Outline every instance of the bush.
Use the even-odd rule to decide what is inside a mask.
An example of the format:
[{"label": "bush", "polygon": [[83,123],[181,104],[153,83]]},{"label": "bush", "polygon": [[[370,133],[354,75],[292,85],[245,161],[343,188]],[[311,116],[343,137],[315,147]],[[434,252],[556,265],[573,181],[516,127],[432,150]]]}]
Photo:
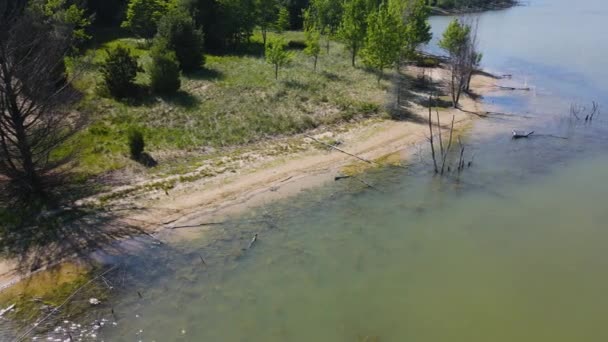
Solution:
[{"label": "bush", "polygon": [[131,95],[134,89],[134,81],[137,73],[140,69],[137,62],[137,58],[131,55],[129,48],[118,46],[110,50],[106,50],[108,55],[101,68],[101,72],[107,89],[111,95],[116,98],[123,98]]},{"label": "bush", "polygon": [[156,40],[150,55],[152,61],[149,68],[149,72],[151,81],[151,87],[154,92],[165,94],[175,93],[181,87],[179,63],[177,61],[176,53],[170,50],[165,42],[161,40]]},{"label": "bush", "polygon": [[183,71],[192,71],[198,69],[204,65],[204,60],[203,49],[204,39],[202,31],[196,28],[193,18],[186,12],[182,10],[176,10],[169,13],[163,17],[159,24],[158,31],[156,39],[161,39],[166,41],[169,48],[175,52],[178,61]]},{"label": "bush", "polygon": [[137,129],[131,129],[128,134],[128,141],[130,152],[132,159],[136,160],[140,160],[143,152],[145,148],[145,144],[144,137],[141,131]]}]

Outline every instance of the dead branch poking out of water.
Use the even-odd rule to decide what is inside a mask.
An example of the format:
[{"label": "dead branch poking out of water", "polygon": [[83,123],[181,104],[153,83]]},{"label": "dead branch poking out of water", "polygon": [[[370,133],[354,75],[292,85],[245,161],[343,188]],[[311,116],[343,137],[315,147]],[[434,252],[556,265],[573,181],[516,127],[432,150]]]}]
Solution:
[{"label": "dead branch poking out of water", "polygon": [[460,148],[460,154],[458,166],[458,172],[461,172],[464,168],[464,164],[465,164],[464,160],[464,156],[465,146],[462,142],[459,136],[458,140]]},{"label": "dead branch poking out of water", "polygon": [[454,126],[455,116],[453,116],[450,130],[449,141],[444,154],[442,150],[442,163],[441,174],[444,174],[446,159],[447,161],[447,156],[450,150],[451,150]]},{"label": "dead branch poking out of water", "polygon": [[592,101],[591,107],[589,110],[583,105],[576,103],[572,103],[570,106],[570,117],[578,121],[584,120],[586,122],[592,122],[595,117],[599,116],[600,110],[600,106],[596,101]]},{"label": "dead branch poking out of water", "polygon": [[439,173],[438,167],[436,159],[436,155],[434,145],[433,131],[432,124],[432,95],[430,95],[429,98],[429,106],[428,104],[429,111],[428,120],[429,124],[430,142],[432,157],[434,165],[434,170],[436,174]]},{"label": "dead branch poking out of water", "polygon": [[243,250],[248,250],[252,248],[257,241],[258,239],[258,235],[257,232],[251,240],[247,248]]}]

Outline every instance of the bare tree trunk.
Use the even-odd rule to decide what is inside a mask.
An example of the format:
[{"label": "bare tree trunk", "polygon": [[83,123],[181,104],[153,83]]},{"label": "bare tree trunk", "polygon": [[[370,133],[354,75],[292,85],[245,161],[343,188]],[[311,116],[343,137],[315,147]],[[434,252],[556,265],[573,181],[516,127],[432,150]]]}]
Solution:
[{"label": "bare tree trunk", "polygon": [[262,33],[263,41],[263,45],[266,46],[267,40],[267,29],[266,27],[262,27]]},{"label": "bare tree trunk", "polygon": [[279,66],[278,63],[275,63],[275,80],[279,80],[278,79]]},{"label": "bare tree trunk", "polygon": [[[65,36],[57,35],[52,26],[40,23],[27,12],[15,12],[4,16],[0,22],[0,176],[0,181],[7,179],[9,187],[13,192],[10,196],[29,200],[33,197],[44,200],[52,178],[56,178],[67,170],[64,166],[70,161],[69,155],[60,159],[53,156],[53,152],[62,146],[84,124],[83,117],[79,113],[67,111],[66,106],[75,100],[75,95],[63,73],[63,60],[70,46],[71,32]],[[6,191],[0,195],[8,195]]]},{"label": "bare tree trunk", "polygon": [[447,148],[444,155],[443,156],[441,171],[442,176],[444,173],[446,160],[450,150],[451,149],[452,141],[454,126],[455,116],[453,116],[452,121],[450,132],[449,140]]},{"label": "bare tree trunk", "polygon": [[315,72],[317,71],[318,55],[315,55],[314,60],[314,64],[313,71]]},{"label": "bare tree trunk", "polygon": [[429,101],[428,106],[429,110],[428,121],[429,125],[430,139],[429,137],[430,142],[432,157],[434,165],[434,171],[436,174],[440,172],[439,171],[436,159],[436,155],[435,151],[433,134],[432,123],[432,95],[429,96]]}]

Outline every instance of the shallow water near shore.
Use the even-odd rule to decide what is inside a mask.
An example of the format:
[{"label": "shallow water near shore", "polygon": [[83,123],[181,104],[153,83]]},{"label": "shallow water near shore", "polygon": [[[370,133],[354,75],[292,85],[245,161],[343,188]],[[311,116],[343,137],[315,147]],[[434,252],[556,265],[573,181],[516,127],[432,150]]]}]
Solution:
[{"label": "shallow water near shore", "polygon": [[[568,115],[569,102],[598,100],[608,87],[606,70],[595,72],[580,63],[568,63],[573,57],[569,52],[554,56],[562,45],[563,26],[551,33],[557,22],[572,13],[571,2],[538,0],[525,7],[481,14],[480,28],[486,68],[514,76],[504,84],[531,84],[534,92],[490,93],[483,99],[494,110],[515,115],[477,120],[465,138],[467,161],[474,161],[460,176],[454,172],[442,179],[432,175],[427,150],[414,157],[408,169],[389,167],[360,175],[374,190],[352,179],[309,190],[282,203],[270,203],[254,211],[229,219],[225,225],[208,227],[195,239],[150,248],[120,260],[122,270],[108,279],[118,287],[105,304],[82,321],[107,319],[113,322],[95,332],[98,340],[115,341],[499,341],[559,342],[608,340],[605,318],[608,314],[608,280],[606,250],[608,243],[608,182],[604,181],[608,170],[608,122],[602,113],[593,123],[575,122]],[[608,19],[608,3],[590,0],[578,5],[575,11],[587,25],[565,25],[583,38],[577,44],[586,44],[579,54],[593,67],[601,66],[608,44],[601,46],[586,35],[603,36],[603,26],[593,26]],[[511,128],[537,132],[530,139],[510,140]],[[435,36],[439,35],[449,18],[432,18]],[[542,38],[544,50],[532,48]],[[118,286],[126,276],[128,286]],[[53,338],[65,338],[59,331]],[[523,46],[524,35],[530,42]],[[256,243],[249,242],[258,233]]]}]

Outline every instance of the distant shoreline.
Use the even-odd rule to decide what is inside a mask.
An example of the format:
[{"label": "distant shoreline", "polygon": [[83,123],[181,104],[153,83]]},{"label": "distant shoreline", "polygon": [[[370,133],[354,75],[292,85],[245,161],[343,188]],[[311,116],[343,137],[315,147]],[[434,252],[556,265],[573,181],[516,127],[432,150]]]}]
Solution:
[{"label": "distant shoreline", "polygon": [[497,1],[492,3],[485,6],[475,7],[462,8],[450,9],[444,9],[437,7],[431,7],[431,15],[436,16],[444,16],[457,15],[477,13],[488,11],[501,10],[511,8],[522,4],[518,1],[512,0],[505,0],[503,1]]}]

